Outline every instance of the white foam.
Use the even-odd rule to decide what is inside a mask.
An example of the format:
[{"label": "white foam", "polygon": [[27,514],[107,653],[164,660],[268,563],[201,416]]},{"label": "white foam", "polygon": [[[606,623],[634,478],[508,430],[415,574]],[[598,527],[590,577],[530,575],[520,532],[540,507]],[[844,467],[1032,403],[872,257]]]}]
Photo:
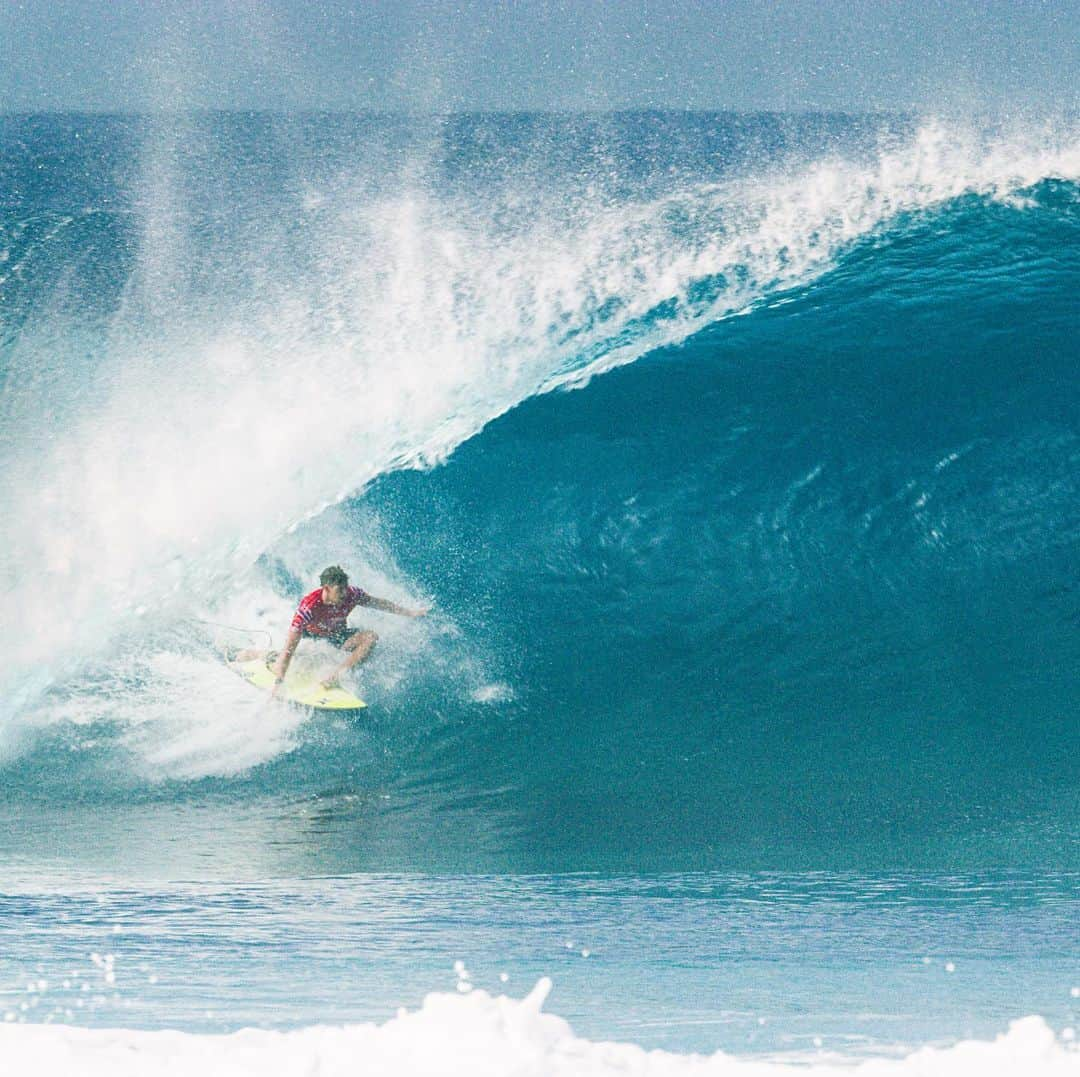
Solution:
[{"label": "white foam", "polygon": [[503,703],[513,700],[515,696],[513,688],[510,684],[495,681],[481,684],[473,688],[469,693],[469,697],[473,702],[483,704],[492,704]]},{"label": "white foam", "polygon": [[627,1077],[761,1077],[791,1074],[897,1077],[1073,1077],[1080,1073],[1080,1055],[1073,1040],[1057,1037],[1043,1019],[1031,1016],[1017,1021],[993,1041],[968,1041],[944,1048],[924,1047],[902,1058],[857,1060],[819,1051],[797,1057],[757,1059],[719,1053],[709,1056],[650,1051],[629,1043],[593,1042],[577,1037],[564,1019],[540,1012],[551,985],[545,978],[521,1001],[480,991],[429,995],[418,1012],[401,1011],[387,1023],[307,1028],[286,1032],[249,1029],[224,1035],[7,1023],[0,1027],[0,1063],[5,1073],[30,1072],[47,1077],[142,1077],[196,1075],[200,1077],[277,1077],[316,1073],[323,1077],[414,1075],[429,1077]]}]

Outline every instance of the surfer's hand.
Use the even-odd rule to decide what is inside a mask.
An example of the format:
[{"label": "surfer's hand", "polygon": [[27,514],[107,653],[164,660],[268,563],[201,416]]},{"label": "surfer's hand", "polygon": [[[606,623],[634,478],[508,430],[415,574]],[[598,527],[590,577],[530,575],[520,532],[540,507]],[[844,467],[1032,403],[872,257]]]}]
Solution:
[{"label": "surfer's hand", "polygon": [[414,609],[404,611],[407,617],[417,618],[425,616],[430,611],[430,607],[426,607],[422,608]]}]

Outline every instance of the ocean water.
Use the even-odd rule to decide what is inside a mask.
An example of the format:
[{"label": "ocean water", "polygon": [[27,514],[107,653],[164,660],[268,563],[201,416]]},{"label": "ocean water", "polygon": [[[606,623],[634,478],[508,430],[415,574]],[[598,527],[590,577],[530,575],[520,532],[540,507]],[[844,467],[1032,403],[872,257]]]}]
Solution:
[{"label": "ocean water", "polygon": [[[1080,126],[1074,121],[653,113],[412,117],[198,113],[169,116],[0,116],[0,616],[6,654],[0,666],[0,1060],[46,1072],[607,1073],[823,1071],[1077,1074],[1080,1001],[1080,571]],[[354,612],[381,640],[354,683],[370,706],[360,719],[325,719],[270,704],[217,661],[218,643],[280,643],[296,600],[336,561],[372,593],[432,609],[421,621]]]}]

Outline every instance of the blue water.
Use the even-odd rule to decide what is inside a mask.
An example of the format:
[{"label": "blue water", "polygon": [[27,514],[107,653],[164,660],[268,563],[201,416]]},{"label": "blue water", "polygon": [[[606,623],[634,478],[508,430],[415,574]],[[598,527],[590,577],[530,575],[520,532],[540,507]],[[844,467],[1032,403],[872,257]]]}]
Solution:
[{"label": "blue water", "polygon": [[922,879],[910,876],[786,875],[764,872],[753,875],[619,876],[361,876],[230,887],[194,884],[164,889],[103,888],[5,897],[1,1005],[30,1019],[129,1028],[179,1027],[206,1032],[389,1020],[399,1005],[417,1008],[428,991],[470,987],[522,995],[543,974],[556,980],[550,1006],[589,1039],[615,1038],[653,1048],[762,1054],[827,1050],[855,1056],[965,1037],[991,1038],[1025,1005],[1061,1028],[1076,1020],[1080,1005],[1062,985],[1071,970],[1062,955],[1075,941],[1075,876]]},{"label": "blue water", "polygon": [[[1074,122],[1006,127],[899,117],[654,114],[413,118],[204,114],[144,117],[0,117],[0,493],[5,507],[0,738],[2,1002],[20,1020],[201,1031],[385,1018],[434,990],[454,990],[457,959],[488,989],[524,992],[543,974],[557,983],[550,1005],[584,1035],[681,1050],[788,1051],[814,1041],[848,1053],[991,1035],[1025,1012],[1075,1022],[1080,796],[1076,687],[1078,671],[1080,138]],[[214,659],[216,642],[280,642],[296,600],[336,561],[371,592],[433,609],[422,622],[353,614],[382,637],[357,686],[371,706],[361,721],[321,719],[267,705]],[[88,953],[116,953],[116,983],[102,987]],[[50,985],[21,1010],[29,980]]]}]

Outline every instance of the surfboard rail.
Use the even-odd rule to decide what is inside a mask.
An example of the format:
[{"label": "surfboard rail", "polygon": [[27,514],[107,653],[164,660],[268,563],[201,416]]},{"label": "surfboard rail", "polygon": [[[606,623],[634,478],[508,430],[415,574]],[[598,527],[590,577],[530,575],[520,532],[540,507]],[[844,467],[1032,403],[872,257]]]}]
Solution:
[{"label": "surfboard rail", "polygon": [[[323,686],[317,674],[300,666],[295,670],[291,667],[276,697],[286,703],[318,711],[341,713],[358,712],[368,706],[362,699],[338,686],[328,688]],[[251,685],[270,694],[274,687],[274,676],[266,656],[241,660],[231,659],[225,654],[224,659],[227,666]]]}]

